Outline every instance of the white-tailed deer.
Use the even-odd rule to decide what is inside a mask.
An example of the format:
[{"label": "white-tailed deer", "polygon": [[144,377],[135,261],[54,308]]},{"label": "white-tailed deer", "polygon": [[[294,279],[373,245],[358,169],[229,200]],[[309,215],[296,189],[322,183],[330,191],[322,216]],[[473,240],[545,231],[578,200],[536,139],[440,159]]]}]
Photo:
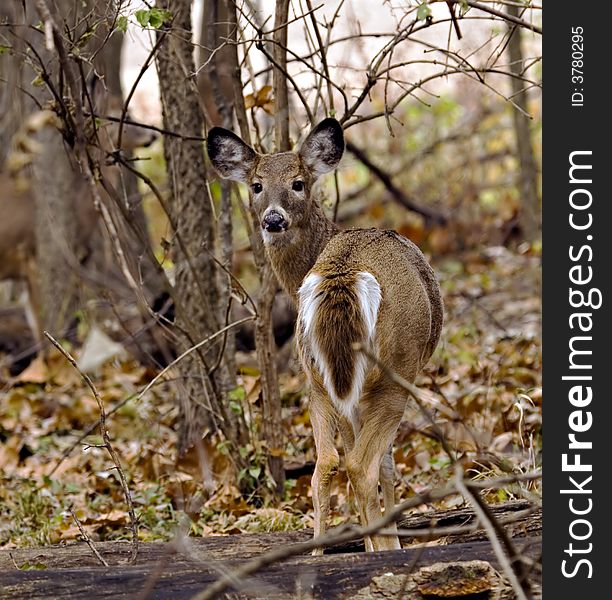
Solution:
[{"label": "white-tailed deer", "polygon": [[[315,179],[337,167],[344,150],[343,131],[337,120],[327,118],[312,130],[298,151],[261,156],[230,131],[213,127],[208,136],[208,153],[216,170],[224,177],[249,184],[250,197],[260,222],[268,258],[281,284],[298,305],[297,340],[302,364],[311,381],[310,413],[317,455],[312,484],[315,519],[314,536],[323,535],[329,511],[331,481],[340,464],[334,438],[338,427],[342,435],[348,475],[356,497],[362,523],[365,527],[382,517],[378,486],[380,482],[386,512],[395,505],[394,494],[392,445],[407,402],[407,393],[392,381],[362,353],[354,351],[355,344],[361,344],[378,357],[379,362],[412,383],[433,352],[438,342],[443,320],[442,300],[435,276],[420,250],[409,240],[392,231],[373,229],[340,230],[323,212],[312,192]],[[366,538],[367,550],[383,550],[400,548],[397,535]]]},{"label": "white-tailed deer", "polygon": [[[35,266],[36,258],[35,217],[36,205],[28,166],[35,158],[35,153],[44,150],[35,139],[38,132],[43,128],[60,128],[59,120],[52,111],[37,111],[28,117],[14,140],[17,149],[8,157],[9,167],[0,174],[0,281],[11,279],[26,281],[29,295],[29,319],[36,338],[40,340],[41,332],[37,317],[40,308],[38,277]],[[74,208],[77,221],[78,238],[75,245],[85,256],[97,219],[90,187],[75,165],[72,186],[74,193]],[[98,158],[102,174],[113,186],[118,185],[119,167],[106,164],[106,154],[116,149],[119,125],[116,121],[101,119],[98,123],[97,148],[94,155]],[[100,83],[95,90],[94,105],[101,116],[120,117],[122,110],[122,99],[105,92]],[[138,147],[149,145],[156,137],[150,130],[128,124],[123,127],[122,146],[123,150],[132,150]]]}]

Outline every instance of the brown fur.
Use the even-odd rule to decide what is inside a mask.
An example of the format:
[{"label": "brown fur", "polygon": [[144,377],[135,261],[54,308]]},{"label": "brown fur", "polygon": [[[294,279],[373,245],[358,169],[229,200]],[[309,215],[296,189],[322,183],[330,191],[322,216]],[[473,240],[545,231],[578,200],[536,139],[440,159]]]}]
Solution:
[{"label": "brown fur", "polygon": [[[442,301],[434,273],[421,252],[411,241],[391,230],[381,230],[372,228],[347,230],[330,239],[324,250],[316,259],[311,271],[324,275],[336,273],[366,271],[372,273],[379,283],[383,295],[378,317],[377,337],[386,341],[385,348],[389,346],[388,358],[395,370],[409,380],[413,380],[416,374],[429,359],[439,340],[443,319]],[[387,356],[380,356],[384,363]]]},{"label": "brown fur", "polygon": [[356,280],[356,272],[333,272],[324,276],[323,281],[317,287],[320,299],[314,325],[314,335],[321,352],[330,368],[334,390],[339,399],[345,398],[350,392],[355,372],[355,352],[353,348],[353,344],[365,342],[365,329],[355,290]]},{"label": "brown fur", "polygon": [[[252,208],[261,222],[268,257],[284,289],[296,301],[304,278],[313,273],[322,277],[316,288],[302,291],[302,295],[317,294],[316,302],[302,298],[309,306],[300,306],[297,339],[304,367],[311,381],[310,412],[317,453],[317,461],[312,481],[313,502],[315,511],[315,536],[323,535],[329,510],[331,478],[340,464],[334,436],[339,427],[343,439],[348,475],[355,493],[363,526],[369,525],[381,516],[378,483],[382,488],[385,512],[394,506],[392,444],[407,402],[407,394],[375,366],[366,371],[356,414],[339,411],[329,395],[333,391],[341,398],[351,390],[361,356],[353,352],[352,343],[364,341],[365,323],[356,289],[357,273],[366,272],[376,279],[382,296],[376,317],[374,348],[381,363],[411,382],[432,354],[439,340],[443,319],[441,294],[433,272],[418,247],[392,230],[362,229],[342,231],[324,215],[313,194],[313,184],[318,176],[336,167],[344,146],[341,127],[337,121],[326,119],[313,129],[298,152],[263,156],[257,154],[233,134],[218,128],[210,130],[208,143],[209,153],[214,165],[223,175],[257,187],[251,190]],[[365,541],[368,551],[399,548],[399,539],[393,536],[375,536]],[[334,390],[326,389],[323,375],[316,366],[317,346],[329,370]],[[272,234],[266,230],[266,216],[271,210],[283,219],[283,227]],[[308,309],[314,314],[309,335],[304,331]],[[304,181],[304,191],[294,189],[295,181]],[[315,344],[311,346],[312,330]]]}]

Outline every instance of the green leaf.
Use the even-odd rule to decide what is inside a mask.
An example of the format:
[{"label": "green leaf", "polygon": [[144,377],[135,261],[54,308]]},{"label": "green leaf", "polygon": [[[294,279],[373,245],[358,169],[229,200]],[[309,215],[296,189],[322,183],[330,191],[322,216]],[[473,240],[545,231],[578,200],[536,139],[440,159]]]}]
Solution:
[{"label": "green leaf", "polygon": [[221,454],[228,455],[231,444],[229,441],[222,441],[217,445],[217,449]]},{"label": "green leaf", "polygon": [[157,8],[152,8],[150,11],[150,16],[149,23],[153,28],[157,29],[166,22],[170,21],[172,17],[172,13],[169,11]]},{"label": "green leaf", "polygon": [[428,3],[424,2],[424,3],[420,4],[417,11],[417,18],[419,21],[423,21],[427,19],[429,17],[431,17],[431,9]]},{"label": "green leaf", "polygon": [[261,468],[259,467],[252,467],[248,469],[249,474],[256,480],[258,479],[260,474],[261,474]]},{"label": "green leaf", "polygon": [[19,568],[19,570],[43,570],[47,569],[47,565],[41,562],[35,562],[29,563],[31,562],[27,561],[17,568]]},{"label": "green leaf", "polygon": [[145,27],[149,24],[151,16],[151,10],[142,9],[135,12],[134,14],[137,20],[141,27]]},{"label": "green leaf", "polygon": [[127,30],[128,20],[127,16],[125,16],[121,15],[117,20],[116,27],[117,30],[123,32],[121,33],[126,33]]},{"label": "green leaf", "polygon": [[245,387],[239,386],[229,391],[228,396],[229,400],[240,401],[244,401],[246,398],[246,392],[244,388]]},{"label": "green leaf", "polygon": [[244,402],[246,398],[246,393],[245,389],[241,386],[237,386],[237,387],[229,391],[228,395],[229,405],[230,409],[234,412],[238,414],[242,413],[242,402]]}]

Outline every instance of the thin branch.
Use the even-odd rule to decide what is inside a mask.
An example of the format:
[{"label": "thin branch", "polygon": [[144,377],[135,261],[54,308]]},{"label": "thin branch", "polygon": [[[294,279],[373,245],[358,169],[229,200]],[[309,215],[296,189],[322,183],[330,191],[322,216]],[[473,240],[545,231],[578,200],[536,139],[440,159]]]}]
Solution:
[{"label": "thin branch", "polygon": [[137,400],[141,398],[162,376],[187,356],[193,352],[199,349],[220,335],[233,328],[244,323],[255,319],[255,316],[249,316],[229,324],[186,350],[155,376],[136,397]]},{"label": "thin branch", "polygon": [[[287,57],[283,47],[287,45],[287,27],[289,0],[276,0],[275,17],[275,30],[272,37],[278,44],[273,47],[273,56],[267,56],[274,66],[273,73],[273,80],[275,111],[275,132],[276,152],[282,152],[290,150],[289,124],[289,106],[287,84],[288,75],[287,70]],[[294,85],[296,92],[300,88]]]},{"label": "thin branch", "polygon": [[138,74],[123,104],[121,115],[119,122],[120,123],[117,138],[117,148],[121,148],[122,136],[124,127],[127,117],[129,104],[136,90],[139,83],[151,64],[168,31],[169,30],[162,30],[159,35],[153,47],[149,53]]},{"label": "thin branch", "polygon": [[501,565],[503,570],[519,600],[529,600],[521,584],[513,567],[501,546],[492,522],[483,509],[480,501],[473,492],[469,490],[463,479],[463,470],[459,465],[455,465],[455,473],[454,482],[457,489],[472,506],[480,522],[483,526],[486,532],[494,552]]},{"label": "thin branch", "polygon": [[101,555],[95,546],[93,542],[89,536],[85,531],[82,525],[76,515],[73,509],[73,505],[69,505],[68,509],[72,516],[84,540],[92,551],[94,555],[105,567],[109,567],[109,565],[105,559]]},{"label": "thin branch", "polygon": [[[402,513],[409,509],[441,500],[457,493],[456,485],[452,483],[443,487],[425,492],[407,500],[384,514],[382,518],[365,527],[346,525],[309,541],[278,547],[247,562],[233,572],[222,577],[205,589],[192,597],[191,600],[211,600],[226,590],[236,578],[243,579],[267,566],[300,554],[304,554],[316,548],[326,548],[346,542],[380,533],[388,525],[397,520]],[[496,488],[508,482],[508,478],[486,480],[487,487]],[[542,475],[530,473],[516,476],[512,481],[540,479]]]},{"label": "thin branch", "polygon": [[128,512],[130,517],[130,526],[132,534],[132,549],[130,562],[134,562],[137,558],[139,545],[138,534],[138,525],[129,488],[119,457],[110,440],[110,436],[106,424],[106,413],[103,401],[92,381],[90,377],[79,368],[76,361],[68,351],[64,349],[58,341],[48,332],[43,332],[47,338],[60,352],[68,361],[81,377],[86,384],[90,389],[98,405],[100,416],[99,424],[101,436],[103,440],[103,445],[108,452],[118,472],[121,485],[128,508]]},{"label": "thin branch", "polygon": [[541,28],[521,19],[478,2],[470,0],[448,0],[452,4],[460,4],[463,2],[471,7],[500,18],[500,19],[514,23],[541,35],[543,30]]},{"label": "thin branch", "polygon": [[398,187],[393,182],[390,175],[372,162],[364,151],[348,140],[346,143],[346,149],[354,155],[380,180],[396,201],[408,209],[424,216],[428,221],[432,221],[439,224],[445,224],[448,219],[445,215],[425,206],[419,204],[409,197]]}]

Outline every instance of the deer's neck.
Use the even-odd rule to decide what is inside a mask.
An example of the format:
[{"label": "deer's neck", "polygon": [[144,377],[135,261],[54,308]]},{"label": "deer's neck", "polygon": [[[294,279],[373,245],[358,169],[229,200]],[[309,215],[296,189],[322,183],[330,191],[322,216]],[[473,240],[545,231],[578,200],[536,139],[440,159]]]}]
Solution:
[{"label": "deer's neck", "polygon": [[314,202],[306,226],[297,229],[291,242],[287,244],[271,244],[266,246],[268,257],[280,283],[284,290],[296,301],[297,291],[306,275],[314,265],[317,259],[331,238],[341,230],[337,225],[327,218],[318,204]]}]

